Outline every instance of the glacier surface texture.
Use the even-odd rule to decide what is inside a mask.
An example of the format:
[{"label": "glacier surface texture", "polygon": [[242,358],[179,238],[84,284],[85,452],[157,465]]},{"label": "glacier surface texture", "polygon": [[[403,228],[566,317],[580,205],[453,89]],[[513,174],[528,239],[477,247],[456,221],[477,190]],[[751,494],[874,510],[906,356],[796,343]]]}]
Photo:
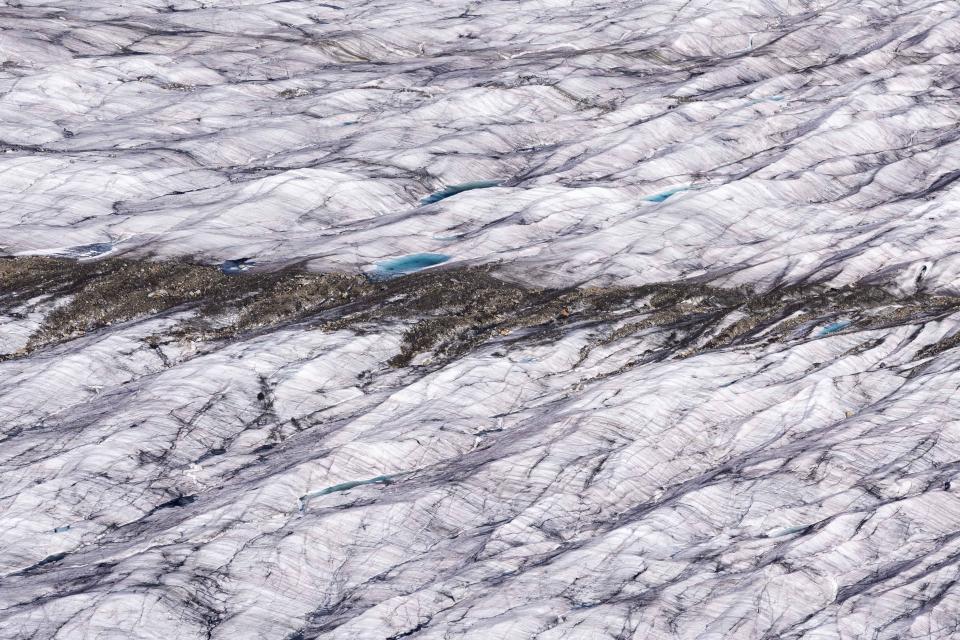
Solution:
[{"label": "glacier surface texture", "polygon": [[960,637],[960,7],[948,0],[4,0],[0,10],[0,640],[242,640],[943,639]]}]

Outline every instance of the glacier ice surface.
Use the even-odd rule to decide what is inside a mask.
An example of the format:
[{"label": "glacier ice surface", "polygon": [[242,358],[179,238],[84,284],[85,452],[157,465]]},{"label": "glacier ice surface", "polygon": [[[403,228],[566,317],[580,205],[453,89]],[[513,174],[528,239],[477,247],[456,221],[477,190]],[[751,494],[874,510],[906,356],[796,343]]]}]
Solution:
[{"label": "glacier ice surface", "polygon": [[[441,639],[946,639],[960,636],[960,395],[960,197],[960,7],[952,1],[773,0],[606,2],[594,0],[330,0],[17,0],[0,9],[0,254],[51,266],[31,279],[0,259],[0,639]],[[208,272],[170,267],[161,288],[143,260],[209,264]],[[104,288],[114,258],[143,286]],[[310,280],[302,271],[342,274],[335,287]],[[631,298],[623,290],[672,282]],[[93,266],[76,277],[65,258]]]}]

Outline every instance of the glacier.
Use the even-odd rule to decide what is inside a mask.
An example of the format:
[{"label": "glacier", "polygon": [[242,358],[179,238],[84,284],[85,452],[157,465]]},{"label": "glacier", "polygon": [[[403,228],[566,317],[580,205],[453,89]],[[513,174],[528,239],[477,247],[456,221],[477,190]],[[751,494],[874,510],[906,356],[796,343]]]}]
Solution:
[{"label": "glacier", "polygon": [[960,7],[954,2],[815,0],[575,0],[8,0],[0,15],[0,639],[243,639],[943,639],[960,637],[960,326]]}]

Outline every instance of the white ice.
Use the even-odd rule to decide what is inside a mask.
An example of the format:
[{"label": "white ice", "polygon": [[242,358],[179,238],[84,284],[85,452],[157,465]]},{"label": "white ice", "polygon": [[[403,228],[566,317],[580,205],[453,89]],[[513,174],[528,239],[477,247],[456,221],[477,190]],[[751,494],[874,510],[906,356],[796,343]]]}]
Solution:
[{"label": "white ice", "polygon": [[[960,330],[960,315],[940,319],[713,350],[638,364],[638,355],[667,339],[653,328],[596,347],[597,327],[573,327],[551,342],[505,335],[452,362],[391,369],[404,325],[383,323],[363,333],[285,328],[225,344],[147,343],[178,320],[172,315],[127,323],[0,363],[0,639],[571,639],[960,638],[960,492],[960,350],[921,351]],[[423,252],[450,255],[445,267],[498,262],[501,276],[540,286],[621,286],[703,276],[717,286],[878,283],[899,295],[960,293],[960,102],[960,7],[956,2],[787,0],[602,2],[595,0],[8,0],[0,10],[0,254],[187,257],[211,263],[250,257],[262,268],[306,259],[309,269],[362,272],[385,260]],[[0,316],[0,357],[17,352],[59,300],[38,300]],[[422,205],[420,200],[446,187],[490,179],[503,182]]]}]

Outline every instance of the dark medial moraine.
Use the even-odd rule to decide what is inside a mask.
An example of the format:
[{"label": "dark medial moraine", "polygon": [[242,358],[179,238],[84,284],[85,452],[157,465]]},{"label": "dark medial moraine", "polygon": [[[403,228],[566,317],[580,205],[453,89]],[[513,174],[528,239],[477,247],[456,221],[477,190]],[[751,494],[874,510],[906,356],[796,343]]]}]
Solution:
[{"label": "dark medial moraine", "polygon": [[[846,331],[886,327],[945,317],[960,307],[960,297],[921,295],[897,297],[878,285],[869,284],[835,289],[821,286],[793,287],[759,293],[744,288],[726,289],[695,282],[673,282],[630,287],[548,289],[526,287],[497,277],[496,267],[438,268],[381,281],[344,273],[313,273],[291,268],[273,272],[253,271],[227,275],[220,268],[178,260],[136,260],[115,258],[84,262],[61,258],[29,257],[0,259],[0,313],[62,299],[20,351],[0,358],[11,359],[112,325],[179,311],[194,311],[168,338],[217,342],[301,322],[304,329],[350,329],[361,331],[379,323],[404,322],[403,347],[388,363],[396,367],[409,365],[418,354],[432,351],[435,361],[452,360],[494,337],[502,341],[554,339],[573,327],[595,328],[594,344],[605,344],[646,329],[659,328],[666,333],[663,348],[637,359],[637,363],[668,357],[684,357],[700,351],[757,342],[822,337]],[[953,335],[927,349],[929,356],[957,341]]]}]

